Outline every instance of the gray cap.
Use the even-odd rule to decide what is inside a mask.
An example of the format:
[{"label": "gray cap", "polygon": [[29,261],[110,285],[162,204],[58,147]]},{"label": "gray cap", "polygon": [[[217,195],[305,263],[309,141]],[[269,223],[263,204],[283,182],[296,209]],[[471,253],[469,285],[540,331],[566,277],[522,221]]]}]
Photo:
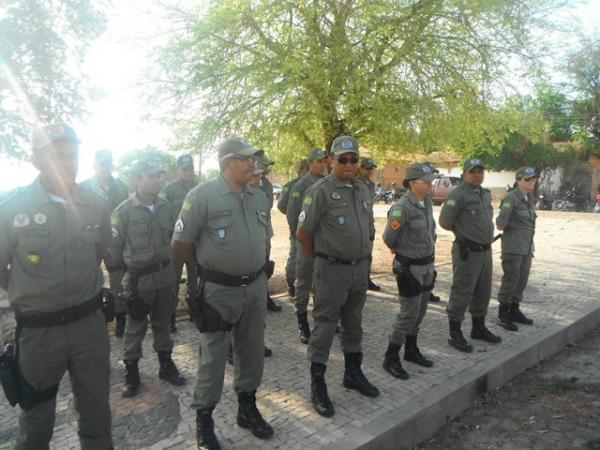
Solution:
[{"label": "gray cap", "polygon": [[308,157],[308,162],[312,161],[319,160],[323,159],[327,157],[327,155],[322,149],[318,148],[314,148],[310,153]]},{"label": "gray cap", "polygon": [[58,140],[65,139],[77,144],[80,142],[73,129],[68,125],[64,123],[53,123],[36,128],[32,133],[31,140],[32,150],[38,150]]},{"label": "gray cap", "polygon": [[229,138],[224,141],[219,145],[218,150],[218,158],[220,162],[227,158],[238,156],[254,156],[257,150],[252,147],[248,142],[242,139],[238,138]]},{"label": "gray cap", "polygon": [[433,181],[435,178],[435,173],[428,164],[424,163],[412,163],[407,169],[405,177],[405,181],[419,180],[428,181]]},{"label": "gray cap", "polygon": [[340,155],[346,153],[352,153],[359,154],[359,146],[357,140],[350,136],[340,136],[335,139],[332,144],[331,149],[331,153],[335,156]]},{"label": "gray cap", "polygon": [[430,161],[426,161],[422,164],[425,164],[429,166],[435,174],[439,174],[439,170],[436,168],[435,163],[434,163]]},{"label": "gray cap", "polygon": [[187,155],[182,155],[177,158],[176,166],[179,167],[193,166],[194,162],[192,157],[193,156],[185,154]]},{"label": "gray cap", "polygon": [[256,162],[260,165],[266,167],[270,166],[275,164],[275,161],[269,159],[266,155],[264,150],[260,149],[258,149],[255,154]]},{"label": "gray cap", "polygon": [[374,160],[370,158],[363,158],[360,163],[360,167],[369,170],[373,170],[371,169],[377,168],[377,166]]},{"label": "gray cap", "polygon": [[482,167],[480,168],[485,169],[485,165],[484,165],[482,160],[478,158],[473,158],[465,161],[463,167],[463,172],[467,172],[477,167]]},{"label": "gray cap", "polygon": [[113,162],[113,157],[110,151],[106,149],[101,149],[96,152],[94,158],[96,162],[101,164],[104,163],[108,163],[112,164]]},{"label": "gray cap", "polygon": [[143,159],[135,163],[133,167],[132,172],[134,176],[138,176],[143,173],[152,174],[163,172],[164,173],[165,171],[158,162],[152,159]]},{"label": "gray cap", "polygon": [[536,178],[540,176],[536,173],[535,168],[531,167],[520,167],[516,173],[516,179],[527,179]]}]

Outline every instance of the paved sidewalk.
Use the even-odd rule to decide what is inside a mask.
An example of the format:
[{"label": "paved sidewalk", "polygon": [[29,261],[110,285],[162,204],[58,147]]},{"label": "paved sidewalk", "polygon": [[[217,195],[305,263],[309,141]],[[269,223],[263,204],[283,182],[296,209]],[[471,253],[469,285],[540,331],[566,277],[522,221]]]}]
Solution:
[{"label": "paved sidewalk", "polygon": [[[342,387],[343,358],[337,337],[334,343],[327,373],[329,392],[337,411],[331,419],[323,418],[313,411],[310,402],[309,364],[306,359],[306,346],[298,341],[293,305],[281,297],[282,313],[268,313],[267,342],[274,352],[273,357],[266,360],[263,386],[258,395],[259,407],[276,432],[270,441],[257,440],[248,431],[237,427],[235,419],[237,401],[231,386],[233,369],[228,367],[222,401],[215,410],[217,432],[224,449],[283,449],[350,448],[365,444],[381,427],[393,425],[404,405],[409,405],[417,414],[419,405],[432,400],[428,395],[442,388],[451,388],[476,373],[483,364],[492,365],[512,352],[524,348],[590,314],[599,307],[598,256],[600,249],[595,238],[600,230],[600,222],[572,224],[567,222],[537,231],[538,248],[523,310],[536,321],[532,327],[521,326],[519,333],[510,333],[496,326],[497,303],[495,298],[501,275],[499,253],[495,251],[494,290],[488,321],[493,331],[501,335],[504,342],[495,346],[472,341],[476,350],[471,354],[462,354],[448,347],[445,302],[430,305],[419,340],[422,352],[436,362],[432,369],[423,369],[411,363],[404,364],[411,377],[407,382],[393,379],[381,367],[389,333],[398,307],[394,279],[390,276],[380,276],[377,280],[383,287],[382,293],[370,293],[364,312],[364,370],[367,376],[382,392],[376,400],[367,398]],[[144,341],[144,357],[140,365],[143,387],[135,399],[122,399],[120,395],[123,375],[120,340],[112,337],[112,386],[113,434],[116,449],[172,449],[195,448],[195,413],[190,407],[197,361],[197,333],[189,321],[180,320],[173,357],[188,380],[187,386],[175,388],[157,379],[158,363],[151,346],[151,336]],[[64,378],[59,392],[56,424],[52,449],[78,449],[77,429],[68,377]],[[9,407],[4,397],[0,396],[0,448],[9,448],[14,440],[17,410]],[[451,267],[445,264],[438,266],[439,276],[435,292],[445,300],[450,289]],[[557,240],[566,231],[584,225],[586,231],[575,237],[581,245],[573,245],[572,240]],[[441,403],[436,407],[443,415],[445,405]],[[523,365],[528,367],[536,361],[524,361]],[[464,328],[471,331],[468,319]]]}]

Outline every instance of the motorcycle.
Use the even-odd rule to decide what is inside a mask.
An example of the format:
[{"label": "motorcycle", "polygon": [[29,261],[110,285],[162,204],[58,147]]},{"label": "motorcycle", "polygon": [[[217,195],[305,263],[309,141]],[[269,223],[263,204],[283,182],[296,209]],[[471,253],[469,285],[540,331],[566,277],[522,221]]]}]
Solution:
[{"label": "motorcycle", "polygon": [[404,192],[397,188],[393,190],[386,193],[385,194],[385,203],[388,204],[394,203],[397,200],[401,198]]},{"label": "motorcycle", "polygon": [[553,196],[547,193],[541,192],[540,192],[536,200],[535,205],[536,210],[551,210],[552,208]]},{"label": "motorcycle", "polygon": [[585,211],[587,208],[587,201],[586,197],[582,195],[578,195],[577,191],[575,187],[573,187],[566,191],[566,192],[562,198],[557,199],[552,202],[552,210],[557,211]]}]

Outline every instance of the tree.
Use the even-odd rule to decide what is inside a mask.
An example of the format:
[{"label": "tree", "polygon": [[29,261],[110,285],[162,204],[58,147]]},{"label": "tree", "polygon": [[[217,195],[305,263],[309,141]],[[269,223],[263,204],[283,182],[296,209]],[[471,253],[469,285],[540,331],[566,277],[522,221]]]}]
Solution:
[{"label": "tree", "polygon": [[[510,62],[531,58],[536,53],[531,30],[540,30],[542,19],[560,3],[556,0],[491,0],[483,2],[478,0],[339,0],[335,1],[229,0],[211,0],[206,11],[182,9],[170,11],[179,29],[158,53],[158,71],[151,75],[156,83],[153,98],[161,104],[170,106],[164,118],[187,139],[188,151],[207,147],[223,135],[244,135],[259,146],[275,151],[287,164],[299,159],[313,146],[329,148],[334,138],[345,133],[354,135],[375,156],[385,156],[386,151],[405,152],[442,146],[462,140],[461,151],[479,139],[479,112],[487,107]],[[441,142],[436,130],[440,121],[454,124],[447,142]]]},{"label": "tree", "polygon": [[104,1],[80,0],[62,0],[58,1],[44,0],[4,0],[0,8],[0,152],[12,156],[24,156],[31,127],[35,122],[49,122],[57,120],[69,120],[82,116],[84,109],[84,99],[83,76],[80,69],[85,50],[93,39],[99,36],[105,27],[105,18],[101,8]]},{"label": "tree", "polygon": [[148,146],[143,148],[131,151],[124,154],[116,168],[121,175],[131,184],[132,170],[135,164],[139,161],[145,159],[150,159],[155,161],[166,171],[165,180],[169,180],[174,178],[176,173],[176,158],[171,154],[152,146]]}]

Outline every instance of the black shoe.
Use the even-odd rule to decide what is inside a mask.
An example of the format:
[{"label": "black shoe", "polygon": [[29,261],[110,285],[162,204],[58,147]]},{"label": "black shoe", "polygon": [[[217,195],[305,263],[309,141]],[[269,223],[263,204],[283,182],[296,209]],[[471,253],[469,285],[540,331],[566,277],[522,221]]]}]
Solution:
[{"label": "black shoe", "polygon": [[405,380],[409,378],[409,374],[403,369],[399,357],[399,353],[401,346],[395,345],[390,342],[387,349],[384,357],[383,368],[390,374],[396,378],[400,379]]},{"label": "black shoe", "polygon": [[125,384],[122,390],[122,396],[126,398],[134,397],[138,392],[140,381],[139,371],[138,364],[139,359],[135,359],[133,360],[124,360],[125,368]]},{"label": "black shoe", "polygon": [[181,386],[185,384],[185,379],[180,373],[171,357],[171,351],[159,351],[158,354],[160,368],[159,369],[159,378],[175,386]]},{"label": "black shoe", "polygon": [[429,302],[437,303],[441,301],[441,298],[438,296],[433,294],[433,292],[430,292]]},{"label": "black shoe", "polygon": [[271,357],[272,355],[272,350],[265,345],[264,348],[264,357]]},{"label": "black shoe", "polygon": [[462,352],[469,353],[473,351],[473,347],[467,342],[462,333],[461,328],[461,321],[456,321],[450,320],[449,323],[450,332],[450,336],[448,340],[449,345],[453,347]]},{"label": "black shoe", "polygon": [[238,392],[238,405],[239,403],[237,418],[237,422],[240,427],[250,429],[253,435],[262,439],[266,439],[273,436],[273,429],[262,417],[256,406],[255,391],[250,392]]},{"label": "black shoe", "polygon": [[199,450],[222,450],[214,432],[214,422],[212,418],[213,407],[205,409],[200,409],[196,411],[196,417],[197,433],[196,431],[197,445]]},{"label": "black shoe", "polygon": [[353,353],[344,353],[345,361],[345,369],[343,381],[344,387],[356,390],[363,395],[370,397],[376,397],[380,394],[378,388],[371,384],[363,373],[361,369],[363,354],[360,352],[355,352]]},{"label": "black shoe", "polygon": [[368,290],[373,291],[381,291],[381,287],[377,285],[369,278],[368,285]]},{"label": "black shoe", "polygon": [[501,338],[498,336],[493,334],[485,325],[485,316],[476,318],[472,316],[472,327],[471,336],[473,339],[477,339],[485,341],[489,343],[497,344],[501,342]]},{"label": "black shoe", "polygon": [[296,294],[295,287],[295,280],[293,279],[287,279],[287,287],[288,295],[291,299],[295,298],[295,292]]},{"label": "black shoe", "polygon": [[424,367],[433,367],[433,362],[424,357],[420,351],[417,345],[417,335],[407,335],[405,344],[404,359],[407,361],[413,362]]},{"label": "black shoe", "polygon": [[511,304],[510,307],[510,316],[513,322],[515,322],[527,325],[531,325],[533,324],[533,320],[528,318],[520,311],[519,304]]},{"label": "black shoe", "polygon": [[312,363],[310,368],[311,378],[311,401],[317,413],[324,417],[332,417],[335,411],[332,403],[329,398],[325,379],[326,365],[317,363]]},{"label": "black shoe", "polygon": [[297,314],[298,327],[300,340],[304,344],[308,344],[311,334],[310,327],[307,318],[307,313]]},{"label": "black shoe", "polygon": [[267,299],[267,308],[269,311],[276,312],[280,312],[282,309],[281,305],[277,304],[268,294]]},{"label": "black shoe", "polygon": [[121,338],[124,334],[126,323],[126,314],[124,313],[119,313],[115,315],[115,336]]},{"label": "black shoe", "polygon": [[506,304],[500,304],[499,307],[498,317],[497,324],[509,331],[518,331],[518,327],[514,324],[510,314],[510,306]]},{"label": "black shoe", "polygon": [[173,334],[178,332],[176,325],[176,317],[174,313],[171,318],[170,325],[170,333],[172,333]]}]

